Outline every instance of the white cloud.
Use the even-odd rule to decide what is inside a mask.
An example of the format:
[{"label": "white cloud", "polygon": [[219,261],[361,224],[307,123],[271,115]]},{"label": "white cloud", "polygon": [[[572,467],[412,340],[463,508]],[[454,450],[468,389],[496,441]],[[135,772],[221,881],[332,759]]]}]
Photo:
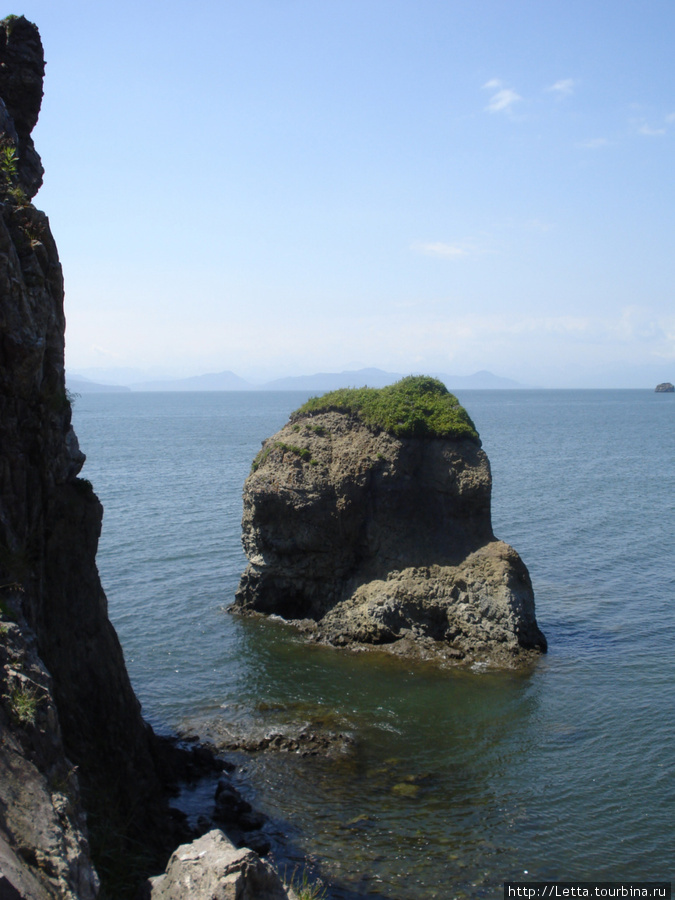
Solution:
[{"label": "white cloud", "polygon": [[653,128],[645,123],[642,123],[638,128],[638,133],[647,136],[661,136],[666,134],[666,128]]},{"label": "white cloud", "polygon": [[490,112],[510,112],[513,105],[523,99],[519,94],[512,89],[503,86],[502,82],[497,79],[492,79],[482,86],[484,89],[496,91],[490,99],[486,110]]},{"label": "white cloud", "polygon": [[557,81],[546,89],[547,91],[555,93],[560,97],[568,96],[573,94],[576,83],[573,79],[562,79]]},{"label": "white cloud", "polygon": [[442,242],[433,242],[429,243],[419,242],[415,242],[410,246],[414,251],[424,255],[447,259],[457,259],[465,257],[469,255],[469,250],[464,246],[456,244],[450,244]]}]

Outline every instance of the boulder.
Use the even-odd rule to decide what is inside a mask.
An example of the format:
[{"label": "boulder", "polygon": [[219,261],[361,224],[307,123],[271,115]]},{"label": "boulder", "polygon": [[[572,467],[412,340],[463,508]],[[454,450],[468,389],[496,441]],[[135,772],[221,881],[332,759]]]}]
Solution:
[{"label": "boulder", "polygon": [[[389,388],[333,392],[300,408],[282,430],[265,442],[244,485],[243,544],[249,563],[241,579],[233,609],[240,612],[273,614],[296,623],[315,639],[338,645],[371,647],[375,645],[407,655],[440,655],[449,660],[472,662],[480,660],[509,665],[545,650],[546,642],[536,623],[533,591],[527,568],[514,549],[495,539],[491,524],[491,476],[489,462],[470,418],[441,383],[429,378],[408,378]],[[453,414],[447,421],[438,418],[436,406],[444,403]],[[379,405],[393,415],[387,418],[378,413]]]},{"label": "boulder", "polygon": [[215,829],[189,844],[179,846],[170,859],[165,873],[151,880],[151,900],[256,900],[298,900],[293,890],[285,887],[271,865],[263,860],[253,851],[247,848],[236,848],[221,830]]}]

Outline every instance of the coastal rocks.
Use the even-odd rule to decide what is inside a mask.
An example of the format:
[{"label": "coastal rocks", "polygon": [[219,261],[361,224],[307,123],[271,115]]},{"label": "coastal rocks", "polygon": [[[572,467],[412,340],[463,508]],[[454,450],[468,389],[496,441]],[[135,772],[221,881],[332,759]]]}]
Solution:
[{"label": "coastal rocks", "polygon": [[[110,620],[95,561],[103,511],[90,483],[78,477],[85,458],[71,425],[71,406],[64,379],[64,293],[62,269],[47,217],[29,202],[42,180],[42,166],[29,136],[40,110],[44,62],[38,29],[22,17],[10,16],[0,22],[0,376],[0,644],[4,669],[0,675],[3,739],[0,743],[1,800],[0,839],[18,861],[14,884],[37,882],[45,896],[89,898],[97,884],[84,825],[83,806],[88,812],[91,843],[126,858],[129,820],[143,837],[145,849],[164,863],[168,855],[165,845],[175,828],[167,815],[165,786],[158,775],[156,737],[143,719],[127,673],[120,645]],[[95,839],[97,825],[106,831],[106,839]],[[121,846],[111,848],[110,834],[116,834]],[[25,895],[42,897],[36,890]]]},{"label": "coastal rocks", "polygon": [[665,383],[661,383],[656,386],[655,392],[662,393],[671,393],[675,392],[675,386],[671,383],[667,382]]},{"label": "coastal rocks", "polygon": [[264,443],[244,487],[243,544],[249,563],[236,593],[235,612],[273,614],[294,622],[312,638],[339,646],[378,647],[407,655],[440,656],[450,661],[511,665],[544,651],[547,644],[536,623],[532,586],[527,569],[514,549],[493,537],[490,511],[491,477],[489,463],[470,419],[441,383],[429,378],[408,378],[389,388],[332,392],[301,407],[283,429]]},{"label": "coastal rocks", "polygon": [[[30,897],[34,900],[57,897],[61,900],[92,900],[98,894],[98,877],[91,864],[84,817],[80,803],[78,780],[75,769],[65,756],[51,678],[37,654],[34,635],[18,612],[16,600],[11,591],[5,590],[0,595],[0,731],[2,737],[0,755],[0,871],[19,897]],[[0,881],[0,897],[12,895],[3,893]]]},{"label": "coastal rocks", "polygon": [[43,94],[43,79],[45,67],[42,44],[36,27],[22,16],[6,16],[0,25],[0,128],[16,146],[18,159],[18,173],[22,188],[28,198],[32,198],[41,186],[44,171],[30,135],[38,120]]},{"label": "coastal rocks", "polygon": [[235,722],[222,715],[208,717],[188,722],[189,727],[188,734],[195,731],[218,753],[242,752],[247,754],[268,753],[290,753],[303,757],[332,757],[344,754],[353,749],[354,739],[349,729],[349,723],[339,718],[335,713],[310,704],[292,703],[285,706],[271,706],[260,702],[253,714],[240,712]]},{"label": "coastal rocks", "polygon": [[285,888],[272,866],[264,861],[253,851],[247,848],[237,849],[221,830],[214,829],[194,842],[179,846],[171,857],[165,873],[151,880],[151,900],[216,900],[298,900],[292,888]]}]

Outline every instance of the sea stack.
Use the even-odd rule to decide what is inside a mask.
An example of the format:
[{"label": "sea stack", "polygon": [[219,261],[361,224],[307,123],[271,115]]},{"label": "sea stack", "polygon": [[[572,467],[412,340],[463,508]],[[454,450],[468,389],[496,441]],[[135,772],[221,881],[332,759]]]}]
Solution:
[{"label": "sea stack", "polygon": [[671,383],[667,382],[665,383],[661,383],[656,386],[655,392],[664,393],[670,393],[675,392],[675,386]]},{"label": "sea stack", "polygon": [[273,614],[293,622],[315,639],[338,646],[377,647],[404,655],[438,657],[463,664],[481,662],[508,667],[531,660],[546,649],[546,641],[536,622],[533,591],[527,568],[514,549],[494,537],[491,522],[491,476],[489,462],[470,417],[440,381],[426,377],[408,377],[389,387],[340,390],[309,401],[292,415],[287,425],[263,444],[244,486],[243,544],[249,563],[240,581],[233,610],[240,612]]}]

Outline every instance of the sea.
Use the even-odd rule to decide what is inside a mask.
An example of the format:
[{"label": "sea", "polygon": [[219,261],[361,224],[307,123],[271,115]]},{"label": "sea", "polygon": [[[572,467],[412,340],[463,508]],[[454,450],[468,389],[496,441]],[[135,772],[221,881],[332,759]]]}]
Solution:
[{"label": "sea", "polygon": [[[493,531],[517,549],[532,574],[539,623],[550,649],[530,670],[450,669],[375,653],[357,653],[312,645],[281,621],[241,618],[227,611],[246,563],[240,540],[242,487],[261,442],[280,428],[308,395],[296,392],[82,394],[74,404],[74,424],[87,459],[82,475],[92,482],[105,510],[97,563],[133,684],[147,718],[159,733],[264,734],[307,728],[346,734],[350,741],[331,754],[307,757],[292,753],[233,754],[238,785],[265,816],[274,861],[286,872],[324,881],[327,899],[346,900],[373,896],[395,900],[502,897],[503,881],[671,881],[675,862],[675,395],[642,390],[457,391],[478,429],[493,469]],[[187,791],[181,799],[191,816],[210,811],[213,784]]]}]

